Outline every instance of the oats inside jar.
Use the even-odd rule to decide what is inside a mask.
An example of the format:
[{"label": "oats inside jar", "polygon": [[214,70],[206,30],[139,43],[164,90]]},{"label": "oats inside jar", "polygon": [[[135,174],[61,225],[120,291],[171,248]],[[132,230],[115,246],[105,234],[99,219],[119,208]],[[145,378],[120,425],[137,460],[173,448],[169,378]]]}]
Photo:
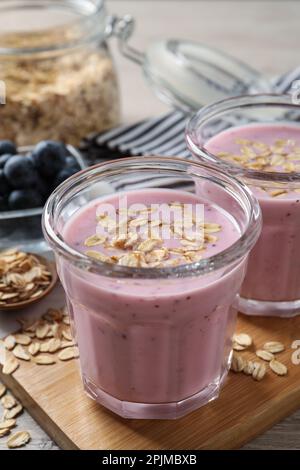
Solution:
[{"label": "oats inside jar", "polygon": [[42,30],[38,32],[10,33],[0,35],[0,46],[8,52],[1,54],[0,78],[5,84],[5,105],[0,107],[0,116],[1,122],[0,139],[9,139],[16,142],[18,146],[31,145],[42,140],[59,140],[76,146],[89,134],[109,129],[119,122],[119,100],[117,80],[112,60],[106,45],[96,41],[92,42],[76,36],[69,29],[56,27]]}]

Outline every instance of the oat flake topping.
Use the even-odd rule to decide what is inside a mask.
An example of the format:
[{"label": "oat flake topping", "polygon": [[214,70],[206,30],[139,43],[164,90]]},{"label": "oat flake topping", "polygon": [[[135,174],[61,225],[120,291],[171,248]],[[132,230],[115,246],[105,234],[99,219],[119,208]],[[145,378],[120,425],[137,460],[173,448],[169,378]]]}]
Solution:
[{"label": "oat flake topping", "polygon": [[[282,172],[287,173],[300,172],[300,148],[293,139],[277,139],[272,146],[262,142],[245,139],[236,139],[235,142],[240,148],[236,154],[229,152],[220,152],[216,155],[224,160],[241,166],[245,168],[259,171],[272,172]],[[267,190],[268,194],[273,197],[277,197],[287,193],[285,189],[278,187],[278,189],[271,190]],[[295,189],[294,192],[300,192],[300,189]]]},{"label": "oat flake topping", "polygon": [[[193,216],[184,216],[180,223],[176,219],[168,222],[161,217],[155,218],[153,208],[149,207],[140,210],[124,209],[117,210],[119,220],[117,222],[105,214],[98,215],[97,220],[101,230],[101,235],[93,234],[85,240],[84,245],[93,249],[84,251],[86,255],[98,260],[124,266],[148,268],[163,267],[169,267],[196,262],[200,260],[207,244],[217,242],[218,238],[216,234],[222,230],[221,225],[212,222],[199,224]],[[165,227],[169,230],[174,243],[168,244],[161,233]],[[183,208],[183,204],[175,201],[168,204],[170,210],[179,210]],[[97,251],[102,248],[105,252]]]}]

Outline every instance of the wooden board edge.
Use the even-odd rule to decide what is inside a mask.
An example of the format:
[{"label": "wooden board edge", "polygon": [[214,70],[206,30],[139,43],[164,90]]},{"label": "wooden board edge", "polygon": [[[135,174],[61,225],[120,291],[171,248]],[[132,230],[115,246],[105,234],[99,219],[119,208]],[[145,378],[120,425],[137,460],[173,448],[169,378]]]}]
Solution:
[{"label": "wooden board edge", "polygon": [[32,417],[41,427],[54,441],[58,446],[64,450],[81,450],[76,445],[57,425],[49,416],[34,400],[20,384],[16,381],[12,375],[7,375],[2,373],[0,369],[0,379],[20,402]]},{"label": "wooden board edge", "polygon": [[[297,411],[300,407],[300,388],[297,390],[292,390],[280,399],[276,398],[272,400],[272,405],[269,409],[263,406],[252,415],[252,419],[244,423],[239,423],[228,429],[219,433],[212,438],[204,442],[199,448],[205,450],[235,450],[239,449],[257,437],[265,432],[273,426]],[[233,441],[233,434],[235,438]],[[246,438],[242,436],[248,436]]]},{"label": "wooden board edge", "polygon": [[[253,413],[248,421],[241,422],[225,430],[221,431],[211,438],[199,445],[196,449],[201,450],[233,450],[238,449],[266,431],[274,425],[290,415],[299,408],[300,398],[300,388],[298,389],[291,389],[282,397],[275,397],[272,401],[272,407],[262,406]],[[39,405],[34,400],[18,382],[13,376],[2,374],[0,369],[0,379],[22,403],[28,412],[45,431],[55,442],[58,446],[64,450],[80,450],[80,448],[68,437]],[[111,449],[115,451],[121,449]]]}]

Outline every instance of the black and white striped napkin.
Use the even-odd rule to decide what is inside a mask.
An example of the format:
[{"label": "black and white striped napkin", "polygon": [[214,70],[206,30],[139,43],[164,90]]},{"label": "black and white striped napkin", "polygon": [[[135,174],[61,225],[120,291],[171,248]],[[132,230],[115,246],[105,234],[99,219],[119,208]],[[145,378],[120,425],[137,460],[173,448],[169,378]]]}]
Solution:
[{"label": "black and white striped napkin", "polygon": [[[81,149],[90,164],[100,161],[129,156],[142,155],[177,156],[184,158],[190,158],[191,156],[186,146],[185,140],[184,131],[188,117],[183,111],[175,110],[167,114],[162,116],[145,120],[132,125],[121,126],[104,133],[95,134],[86,138],[82,144]],[[285,74],[274,80],[272,84],[274,93],[289,93],[297,80],[300,80],[300,67],[299,67]]]}]

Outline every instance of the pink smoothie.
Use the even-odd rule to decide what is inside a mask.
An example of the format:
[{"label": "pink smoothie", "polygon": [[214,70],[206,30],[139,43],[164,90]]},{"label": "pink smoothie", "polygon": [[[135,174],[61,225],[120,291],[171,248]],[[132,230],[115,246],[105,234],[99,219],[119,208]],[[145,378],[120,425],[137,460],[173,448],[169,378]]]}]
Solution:
[{"label": "pink smoothie", "polygon": [[[241,285],[245,270],[245,259],[207,275],[177,278],[142,279],[102,276],[88,272],[84,273],[61,258],[58,263],[60,277],[68,295],[68,302],[76,327],[76,335],[80,352],[81,369],[86,388],[93,397],[113,410],[112,401],[153,404],[178,402],[203,392],[203,402],[217,395],[220,383],[228,368],[230,360],[231,341],[235,320],[235,312],[231,305]],[[120,250],[98,245],[86,248],[85,240],[97,232],[96,214],[103,202],[118,207],[119,197],[115,195],[96,200],[74,214],[65,227],[63,236],[66,242],[81,253],[91,249],[106,255],[120,255]],[[204,222],[221,226],[216,239],[207,242],[201,256],[206,258],[223,251],[240,238],[240,231],[233,218],[219,207],[204,203]],[[203,202],[190,193],[171,190],[149,189],[133,191],[127,194],[129,204],[142,202],[148,206],[176,201],[194,206]],[[164,246],[177,249],[179,241],[163,240]],[[176,253],[168,258],[176,259]]]},{"label": "pink smoothie", "polygon": [[[281,193],[275,188],[262,185],[264,187],[251,186],[252,191],[258,199],[262,210],[263,220],[263,229],[259,239],[251,253],[249,258],[247,274],[241,290],[242,297],[265,301],[291,301],[300,299],[300,196],[299,189],[287,189]],[[262,160],[264,171],[287,172],[300,172],[300,126],[292,125],[275,125],[261,124],[234,128],[223,132],[210,139],[205,145],[206,149],[211,153],[239,165],[246,165],[239,157],[248,156],[248,168],[258,169],[255,164],[256,158],[251,152],[263,154]],[[241,144],[249,149],[241,152]],[[272,165],[267,165],[270,159]],[[263,160],[267,158],[267,162]]]}]

